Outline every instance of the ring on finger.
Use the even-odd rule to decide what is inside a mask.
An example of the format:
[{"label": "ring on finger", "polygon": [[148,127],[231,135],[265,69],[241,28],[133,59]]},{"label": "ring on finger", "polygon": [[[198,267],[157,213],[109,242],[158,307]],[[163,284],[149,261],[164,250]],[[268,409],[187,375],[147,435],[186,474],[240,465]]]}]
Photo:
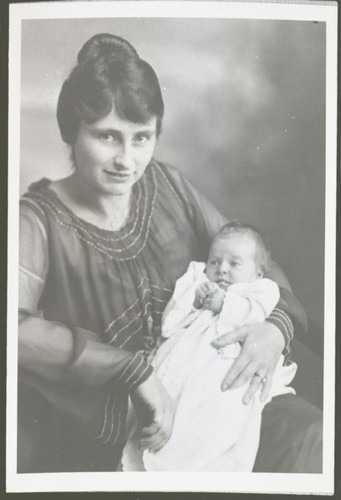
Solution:
[{"label": "ring on finger", "polygon": [[258,377],[261,379],[261,383],[263,384],[266,383],[267,379],[267,377],[265,374],[264,376],[258,373],[254,373],[256,374],[253,376]]}]

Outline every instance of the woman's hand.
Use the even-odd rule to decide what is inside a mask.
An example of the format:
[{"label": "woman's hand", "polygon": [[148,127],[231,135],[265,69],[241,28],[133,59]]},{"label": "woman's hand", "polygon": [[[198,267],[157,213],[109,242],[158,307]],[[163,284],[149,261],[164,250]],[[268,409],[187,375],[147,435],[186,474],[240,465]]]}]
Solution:
[{"label": "woman's hand", "polygon": [[250,384],[243,398],[244,404],[248,404],[251,400],[259,388],[262,386],[260,400],[263,401],[268,397],[272,384],[273,374],[285,344],[284,337],[278,328],[270,322],[264,321],[263,323],[245,326],[237,329],[218,338],[212,345],[217,348],[225,346],[238,341],[242,344],[242,349],[240,354],[226,375],[222,383],[222,390],[231,389],[240,387],[250,381]]},{"label": "woman's hand", "polygon": [[140,448],[143,450],[147,449],[151,452],[155,452],[163,447],[170,437],[173,429],[174,411],[174,405],[173,401],[164,388],[154,372],[148,379],[131,392],[131,399],[137,415],[140,432]]}]

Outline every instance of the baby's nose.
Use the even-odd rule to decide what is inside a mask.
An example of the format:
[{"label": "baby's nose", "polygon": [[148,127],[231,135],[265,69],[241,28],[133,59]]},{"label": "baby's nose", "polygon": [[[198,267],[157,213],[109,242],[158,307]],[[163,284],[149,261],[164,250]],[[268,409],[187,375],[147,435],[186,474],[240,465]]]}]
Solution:
[{"label": "baby's nose", "polygon": [[221,263],[219,267],[219,273],[224,275],[227,274],[228,270],[228,265],[225,263]]}]

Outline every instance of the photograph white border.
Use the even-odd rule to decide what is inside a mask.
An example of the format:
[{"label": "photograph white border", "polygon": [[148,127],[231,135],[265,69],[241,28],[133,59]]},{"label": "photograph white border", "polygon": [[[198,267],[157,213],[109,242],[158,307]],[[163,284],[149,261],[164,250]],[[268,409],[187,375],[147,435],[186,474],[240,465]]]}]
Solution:
[{"label": "photograph white border", "polygon": [[168,1],[134,2],[57,2],[14,4],[10,5],[9,44],[9,156],[8,183],[9,196],[8,209],[8,311],[7,367],[7,465],[6,486],[7,492],[39,492],[116,491],[139,492],[147,491],[172,492],[222,492],[320,494],[332,494],[334,489],[334,442],[335,368],[331,360],[335,360],[335,339],[333,335],[325,336],[324,365],[324,423],[323,474],[286,474],[194,473],[183,472],[179,473],[160,472],[154,473],[63,473],[16,474],[16,406],[17,362],[18,246],[18,213],[20,152],[18,147],[20,135],[20,71],[21,49],[21,21],[27,19],[97,18],[158,17],[256,19],[303,20],[326,22],[327,61],[326,78],[326,186],[325,253],[325,331],[335,332],[336,196],[336,179],[337,63],[337,2],[308,3],[220,2],[176,2]]}]

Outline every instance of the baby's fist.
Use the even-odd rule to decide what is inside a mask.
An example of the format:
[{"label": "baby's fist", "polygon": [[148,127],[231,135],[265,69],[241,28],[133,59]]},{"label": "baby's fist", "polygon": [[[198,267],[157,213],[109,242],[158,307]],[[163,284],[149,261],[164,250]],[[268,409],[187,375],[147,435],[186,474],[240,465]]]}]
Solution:
[{"label": "baby's fist", "polygon": [[217,288],[212,292],[204,299],[203,303],[203,307],[204,309],[208,309],[217,314],[220,313],[223,305],[225,296],[225,292],[221,289]]},{"label": "baby's fist", "polygon": [[195,294],[194,307],[198,309],[202,308],[204,300],[208,295],[210,293],[213,291],[212,287],[212,283],[209,282],[200,283],[196,290]]}]

